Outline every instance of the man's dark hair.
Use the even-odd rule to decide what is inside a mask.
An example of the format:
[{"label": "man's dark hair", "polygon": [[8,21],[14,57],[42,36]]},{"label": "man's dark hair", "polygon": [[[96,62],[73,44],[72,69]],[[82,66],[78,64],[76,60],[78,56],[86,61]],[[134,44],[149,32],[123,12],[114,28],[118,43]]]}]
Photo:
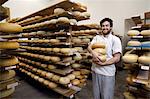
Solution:
[{"label": "man's dark hair", "polygon": [[112,19],[108,18],[105,18],[101,20],[100,23],[101,28],[102,27],[102,23],[105,23],[103,22],[108,21],[110,23],[110,27],[113,27],[113,23]]}]

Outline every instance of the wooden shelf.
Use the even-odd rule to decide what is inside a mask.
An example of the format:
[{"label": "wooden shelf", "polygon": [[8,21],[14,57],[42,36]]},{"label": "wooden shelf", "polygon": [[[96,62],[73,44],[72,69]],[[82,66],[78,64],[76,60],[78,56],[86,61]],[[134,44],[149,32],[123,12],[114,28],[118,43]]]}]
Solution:
[{"label": "wooden shelf", "polygon": [[0,5],[2,5],[9,0],[0,0]]},{"label": "wooden shelf", "polygon": [[56,0],[52,3],[54,4],[52,4],[48,7],[44,9],[29,15],[24,17],[19,20],[16,21],[18,22],[28,18],[36,16],[49,16],[53,14],[54,9],[59,7],[65,9],[66,11],[73,10],[77,10],[83,12],[87,11],[87,8],[84,7],[79,5],[79,4],[76,3],[69,0]]}]

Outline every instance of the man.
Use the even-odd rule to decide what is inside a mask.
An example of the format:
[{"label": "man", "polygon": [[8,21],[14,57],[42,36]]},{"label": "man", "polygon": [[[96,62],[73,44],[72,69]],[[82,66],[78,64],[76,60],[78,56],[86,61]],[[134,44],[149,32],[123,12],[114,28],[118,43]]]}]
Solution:
[{"label": "man", "polygon": [[[100,21],[100,23],[102,30],[102,34],[96,35],[91,42],[88,47],[88,51],[92,54],[93,58],[92,69],[93,72],[92,73],[93,87],[94,99],[113,99],[114,95],[115,77],[116,68],[115,67],[115,63],[119,62],[120,60],[121,55],[122,51],[122,48],[120,39],[112,34],[113,21],[109,18],[104,18],[104,19]],[[106,48],[106,53],[107,57],[105,62],[102,62],[97,53],[92,50],[92,48],[91,48],[93,43],[97,43],[98,42],[103,42],[105,44]]]}]

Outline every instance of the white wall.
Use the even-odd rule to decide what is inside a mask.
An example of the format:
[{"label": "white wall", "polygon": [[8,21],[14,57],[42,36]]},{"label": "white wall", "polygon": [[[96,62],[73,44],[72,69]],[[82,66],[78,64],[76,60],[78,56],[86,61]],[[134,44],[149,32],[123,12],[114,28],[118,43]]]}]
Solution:
[{"label": "white wall", "polygon": [[[150,11],[150,0],[73,0],[71,1],[75,1],[83,3],[86,5],[87,5],[88,11],[89,12],[91,13],[91,18],[89,22],[89,20],[80,22],[81,24],[84,23],[99,23],[100,20],[105,17],[109,17],[113,19],[114,21],[114,31],[115,33],[123,36],[124,34],[124,19],[126,19],[131,17],[135,15],[143,15],[145,11]],[[39,10],[47,7],[56,0],[10,0],[3,5],[9,7],[10,7],[11,11],[11,18],[19,17],[23,17],[32,13]]]}]

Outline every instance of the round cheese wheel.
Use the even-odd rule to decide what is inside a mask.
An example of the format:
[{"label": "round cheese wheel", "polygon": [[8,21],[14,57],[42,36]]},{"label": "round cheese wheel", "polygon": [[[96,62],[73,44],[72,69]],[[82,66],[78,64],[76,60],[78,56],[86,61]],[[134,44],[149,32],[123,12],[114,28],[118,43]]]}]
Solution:
[{"label": "round cheese wheel", "polygon": [[68,54],[72,52],[72,49],[70,48],[62,48],[61,47],[60,52],[64,54]]},{"label": "round cheese wheel", "polygon": [[53,52],[58,53],[60,52],[60,48],[53,48],[53,50],[52,48]]},{"label": "round cheese wheel", "polygon": [[82,15],[80,16],[84,16],[85,18],[89,18],[91,16],[90,13],[86,12],[84,12],[80,14]]},{"label": "round cheese wheel", "polygon": [[10,79],[14,77],[15,77],[16,74],[14,70],[6,70],[8,71],[0,72],[0,81],[2,81]]},{"label": "round cheese wheel", "polygon": [[49,82],[48,87],[53,89],[54,88],[58,87],[57,86],[57,84],[52,82]]},{"label": "round cheese wheel", "polygon": [[72,74],[75,74],[73,75],[77,76],[81,75],[81,72],[79,71],[73,71]]},{"label": "round cheese wheel", "polygon": [[77,20],[75,19],[70,19],[70,23],[73,25],[76,25],[77,24]]},{"label": "round cheese wheel", "polygon": [[19,63],[18,59],[14,56],[10,57],[4,58],[0,58],[0,67],[10,66],[15,65]]},{"label": "round cheese wheel", "polygon": [[85,69],[81,69],[80,71],[82,75],[86,75],[90,73],[90,70]]},{"label": "round cheese wheel", "polygon": [[140,46],[141,44],[141,42],[137,41],[130,41],[126,44],[129,46]]},{"label": "round cheese wheel", "polygon": [[92,49],[99,48],[105,48],[105,44],[103,43],[97,42],[99,43],[96,43],[92,44]]},{"label": "round cheese wheel", "polygon": [[67,77],[60,77],[59,82],[61,84],[65,85],[70,83],[70,79]]},{"label": "round cheese wheel", "polygon": [[86,81],[86,79],[81,79],[80,81],[81,83],[85,83]]},{"label": "round cheese wheel", "polygon": [[48,80],[44,80],[43,83],[44,85],[48,86],[49,82]]},{"label": "round cheese wheel", "polygon": [[136,36],[140,34],[141,33],[137,30],[129,30],[127,34],[129,36]]},{"label": "round cheese wheel", "polygon": [[71,80],[75,79],[75,75],[74,74],[70,74],[66,76]]},{"label": "round cheese wheel", "polygon": [[74,14],[72,15],[79,17],[81,16],[81,12],[77,11],[75,11],[71,13]]},{"label": "round cheese wheel", "polygon": [[78,38],[73,38],[72,41],[74,43],[79,43],[77,44],[82,43],[82,40]]},{"label": "round cheese wheel", "polygon": [[62,8],[55,8],[54,10],[54,14],[60,14],[66,11]]},{"label": "round cheese wheel", "polygon": [[34,78],[36,80],[40,79],[38,78],[40,77],[35,75]]},{"label": "round cheese wheel", "polygon": [[[0,92],[1,96],[0,94],[0,99],[4,98],[9,96],[14,93],[15,89],[16,88],[9,88],[11,89],[4,90]],[[6,98],[6,99],[7,99],[8,98]]]},{"label": "round cheese wheel", "polygon": [[41,74],[41,76],[45,77],[47,72],[46,71],[42,71]]},{"label": "round cheese wheel", "polygon": [[140,33],[141,35],[146,36],[150,36],[150,30],[142,30]]},{"label": "round cheese wheel", "polygon": [[75,79],[71,81],[74,86],[75,84],[75,86],[79,84],[80,84],[80,80],[76,79]]},{"label": "round cheese wheel", "polygon": [[70,23],[70,20],[66,17],[59,17],[58,20],[58,22],[63,23]]},{"label": "round cheese wheel", "polygon": [[49,42],[52,43],[59,43],[61,41],[57,39],[50,39]]},{"label": "round cheese wheel", "polygon": [[107,56],[105,55],[101,55],[97,57],[103,62],[105,62],[107,58]]},{"label": "round cheese wheel", "polygon": [[76,61],[78,61],[82,59],[82,56],[80,55],[76,56],[78,55],[74,56],[73,55],[73,59]]},{"label": "round cheese wheel", "polygon": [[64,57],[62,60],[66,62],[72,61],[72,57]]},{"label": "round cheese wheel", "polygon": [[52,73],[46,73],[46,77],[49,79],[50,79],[55,75]]},{"label": "round cheese wheel", "polygon": [[90,41],[90,39],[86,38],[81,40],[85,43],[89,43]]},{"label": "round cheese wheel", "polygon": [[52,81],[58,82],[60,78],[60,76],[56,75],[55,74],[52,78]]},{"label": "round cheese wheel", "polygon": [[46,48],[46,51],[51,52],[52,50],[52,48]]},{"label": "round cheese wheel", "polygon": [[84,51],[83,50],[83,48],[81,47],[74,47],[74,50],[80,52]]},{"label": "round cheese wheel", "polygon": [[42,82],[43,84],[44,80],[43,78],[39,78],[38,80],[41,84]]},{"label": "round cheese wheel", "polygon": [[43,73],[42,72],[42,70],[38,69],[37,72],[39,74]]},{"label": "round cheese wheel", "polygon": [[96,48],[92,51],[99,53],[97,54],[101,54],[105,55],[106,53],[106,49],[100,48]]},{"label": "round cheese wheel", "polygon": [[141,56],[138,58],[138,62],[144,64],[149,65],[150,63],[150,56]]},{"label": "round cheese wheel", "polygon": [[62,59],[59,58],[61,57],[54,56],[50,57],[50,60],[53,62],[58,62]]},{"label": "round cheese wheel", "polygon": [[48,69],[51,69],[49,70],[54,69],[57,67],[54,65],[49,65],[51,64],[47,65]]},{"label": "round cheese wheel", "polygon": [[80,68],[81,66],[81,64],[75,63],[71,65],[73,68]]},{"label": "round cheese wheel", "polygon": [[16,33],[24,31],[23,30],[21,26],[15,23],[0,23],[0,32],[4,33],[2,32],[7,33]]},{"label": "round cheese wheel", "polygon": [[136,63],[138,59],[138,55],[134,54],[125,54],[122,58],[125,63]]},{"label": "round cheese wheel", "polygon": [[49,24],[55,24],[59,21],[56,19],[51,19],[49,22]]},{"label": "round cheese wheel", "polygon": [[8,41],[9,42],[3,41],[5,42],[0,42],[0,49],[15,49],[19,48],[19,43],[18,42]]}]

